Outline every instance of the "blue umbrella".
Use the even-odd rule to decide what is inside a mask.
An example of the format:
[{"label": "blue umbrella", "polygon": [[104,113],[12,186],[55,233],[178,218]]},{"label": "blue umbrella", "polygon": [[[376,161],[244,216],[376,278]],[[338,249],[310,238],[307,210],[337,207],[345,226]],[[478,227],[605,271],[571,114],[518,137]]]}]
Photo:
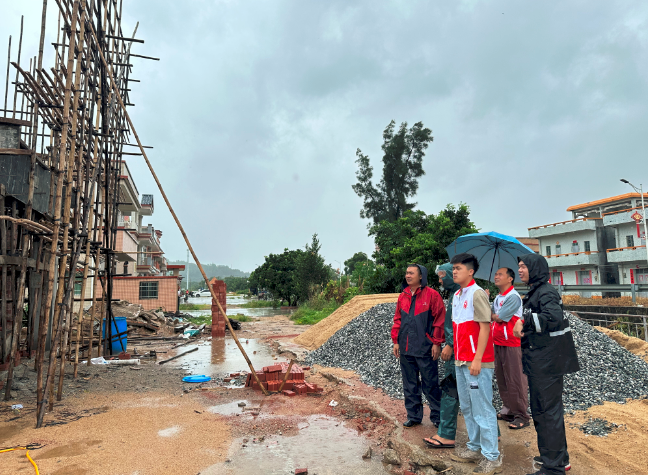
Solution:
[{"label": "blue umbrella", "polygon": [[450,257],[460,253],[469,253],[474,255],[478,260],[480,265],[479,270],[475,273],[475,277],[491,281],[493,281],[494,275],[499,268],[506,267],[513,269],[515,273],[515,281],[520,282],[517,271],[518,265],[518,257],[525,254],[535,253],[534,251],[520,242],[514,237],[490,231],[490,232],[467,234],[458,238],[445,249]]}]

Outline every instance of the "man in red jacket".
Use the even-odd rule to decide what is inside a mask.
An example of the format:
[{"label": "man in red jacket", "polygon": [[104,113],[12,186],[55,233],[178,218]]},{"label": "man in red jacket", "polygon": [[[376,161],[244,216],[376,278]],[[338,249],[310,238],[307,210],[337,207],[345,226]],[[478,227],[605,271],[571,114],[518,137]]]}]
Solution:
[{"label": "man in red jacket", "polygon": [[441,391],[438,380],[438,359],[441,352],[441,345],[444,341],[445,306],[441,297],[437,291],[427,286],[427,269],[421,265],[413,264],[408,266],[402,291],[397,303],[391,335],[394,344],[393,351],[395,357],[399,358],[402,374],[405,403],[408,419],[402,424],[408,428],[421,423],[423,418],[422,392],[424,393],[430,407],[430,419],[437,428],[440,422],[440,407]]}]

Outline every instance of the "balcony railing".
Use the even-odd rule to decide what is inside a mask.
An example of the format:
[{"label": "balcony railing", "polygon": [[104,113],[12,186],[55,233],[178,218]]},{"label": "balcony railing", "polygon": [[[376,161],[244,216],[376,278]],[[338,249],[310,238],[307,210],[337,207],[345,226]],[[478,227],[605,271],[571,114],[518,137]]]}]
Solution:
[{"label": "balcony railing", "polygon": [[603,218],[578,218],[576,219],[570,220],[554,223],[549,224],[535,227],[531,227],[527,230],[532,230],[548,228],[577,222],[593,220],[600,220]]}]

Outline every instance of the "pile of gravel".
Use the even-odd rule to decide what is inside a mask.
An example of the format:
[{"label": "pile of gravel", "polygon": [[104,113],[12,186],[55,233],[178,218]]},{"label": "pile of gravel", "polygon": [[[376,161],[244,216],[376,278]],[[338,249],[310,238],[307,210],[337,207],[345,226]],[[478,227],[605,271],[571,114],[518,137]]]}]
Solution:
[{"label": "pile of gravel", "polygon": [[591,418],[582,424],[569,424],[573,428],[577,428],[588,435],[593,435],[601,437],[606,437],[610,433],[615,431],[620,428],[628,430],[624,424],[609,423],[611,422],[601,418]]},{"label": "pile of gravel", "polygon": [[[582,410],[605,401],[625,403],[627,399],[639,399],[648,396],[648,364],[640,358],[628,351],[606,335],[597,331],[591,326],[565,311],[572,328],[581,367],[581,371],[565,376],[564,402],[566,411]],[[399,362],[393,355],[390,334],[396,303],[378,305],[357,317],[336,333],[322,346],[308,355],[307,363],[353,370],[359,374],[364,383],[381,389],[390,396],[403,399],[403,391]],[[501,401],[494,381],[494,403],[497,408],[501,407]],[[439,362],[440,378],[443,378],[443,362]]]}]

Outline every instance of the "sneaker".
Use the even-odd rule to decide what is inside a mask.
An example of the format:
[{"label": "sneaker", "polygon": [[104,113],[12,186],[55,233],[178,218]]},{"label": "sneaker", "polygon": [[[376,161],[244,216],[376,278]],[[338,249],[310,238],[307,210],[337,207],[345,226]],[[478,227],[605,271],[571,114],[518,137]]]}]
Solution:
[{"label": "sneaker", "polygon": [[503,471],[502,462],[502,455],[500,455],[497,460],[491,461],[485,458],[482,459],[479,464],[475,468],[472,473],[487,475],[492,475],[500,473]]},{"label": "sneaker", "polygon": [[421,422],[419,422],[413,421],[409,419],[403,423],[403,426],[406,428],[410,428],[421,424]]},{"label": "sneaker", "polygon": [[461,448],[457,448],[455,452],[450,457],[452,461],[463,463],[477,463],[481,461],[482,457],[481,452],[469,450],[466,446]]},{"label": "sneaker", "polygon": [[[543,464],[542,459],[540,456],[537,456],[533,458],[533,462],[541,468],[542,468]],[[568,461],[567,465],[565,465],[564,469],[565,471],[569,471],[571,469],[571,465]]]}]

